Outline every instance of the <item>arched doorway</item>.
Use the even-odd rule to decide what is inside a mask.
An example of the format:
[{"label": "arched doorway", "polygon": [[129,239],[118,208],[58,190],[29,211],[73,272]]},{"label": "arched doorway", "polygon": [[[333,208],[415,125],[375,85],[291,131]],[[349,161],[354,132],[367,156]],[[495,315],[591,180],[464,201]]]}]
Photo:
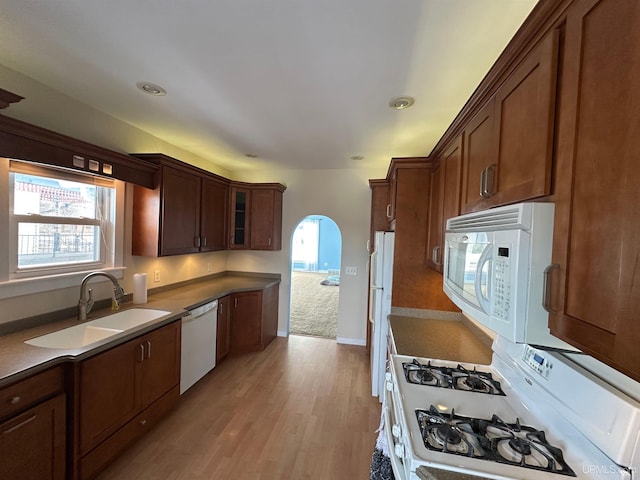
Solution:
[{"label": "arched doorway", "polygon": [[337,335],[337,326],[340,280],[342,240],[339,227],[331,218],[320,215],[309,215],[300,221],[292,233],[291,242],[291,279],[289,333],[293,335],[307,335],[335,339]]}]

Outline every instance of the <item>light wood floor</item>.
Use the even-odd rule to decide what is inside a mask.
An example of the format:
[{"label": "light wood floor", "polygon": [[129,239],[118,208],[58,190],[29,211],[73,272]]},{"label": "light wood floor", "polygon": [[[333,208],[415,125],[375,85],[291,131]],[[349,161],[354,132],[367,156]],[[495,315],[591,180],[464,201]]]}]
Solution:
[{"label": "light wood floor", "polygon": [[316,480],[368,479],[370,462],[380,416],[380,405],[370,392],[369,357],[364,347],[341,345],[332,340],[311,337],[291,336],[287,339],[279,337],[263,352],[228,358],[182,396],[178,409],[125,453],[100,476],[100,480],[148,479],[177,480],[311,479]]}]

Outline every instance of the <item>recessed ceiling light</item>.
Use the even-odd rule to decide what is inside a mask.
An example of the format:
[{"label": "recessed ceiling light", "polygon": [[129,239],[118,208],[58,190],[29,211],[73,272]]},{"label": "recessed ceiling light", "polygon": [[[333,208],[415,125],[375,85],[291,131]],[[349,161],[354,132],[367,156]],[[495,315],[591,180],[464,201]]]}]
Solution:
[{"label": "recessed ceiling light", "polygon": [[248,153],[244,155],[246,156],[244,157],[253,158],[258,158],[258,155],[256,154]]},{"label": "recessed ceiling light", "polygon": [[146,93],[157,96],[165,96],[167,93],[165,89],[158,85],[150,82],[139,82],[135,85],[141,90]]},{"label": "recessed ceiling light", "polygon": [[398,97],[394,98],[389,102],[389,106],[394,109],[399,110],[408,108],[413,105],[415,101],[412,97],[407,96]]},{"label": "recessed ceiling light", "polygon": [[366,157],[362,155],[353,155],[355,156],[351,156],[350,159],[353,160],[357,161],[362,160]]}]

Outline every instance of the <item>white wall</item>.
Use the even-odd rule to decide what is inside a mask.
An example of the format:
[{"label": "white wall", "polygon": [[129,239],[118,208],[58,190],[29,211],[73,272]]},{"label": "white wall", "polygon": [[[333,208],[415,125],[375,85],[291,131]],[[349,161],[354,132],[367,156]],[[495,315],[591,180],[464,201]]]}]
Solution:
[{"label": "white wall", "polygon": [[[342,275],[338,321],[338,337],[342,342],[363,343],[366,335],[367,279],[366,265],[367,261],[366,243],[368,236],[370,209],[370,192],[367,179],[384,177],[387,171],[345,170],[276,170],[244,172],[229,172],[216,165],[215,158],[198,157],[130,125],[74,100],[36,81],[0,65],[0,87],[26,97],[20,102],[12,105],[0,113],[120,152],[161,152],[232,179],[254,182],[278,182],[286,185],[283,206],[283,250],[278,252],[219,252],[158,258],[134,257],[130,255],[130,240],[132,208],[130,195],[126,200],[127,206],[124,261],[126,269],[122,283],[127,293],[132,292],[132,273],[147,272],[150,287],[165,285],[209,274],[207,267],[211,263],[213,273],[228,270],[280,273],[282,277],[280,296],[279,331],[283,333],[288,331],[290,280],[290,243],[293,230],[300,220],[309,214],[321,214],[332,218],[338,225],[342,234],[342,267],[353,266],[359,270],[356,276]],[[74,306],[78,300],[78,288],[67,288],[23,297],[16,297],[0,300],[0,323]],[[96,298],[110,298],[109,285],[95,288]],[[154,285],[152,272],[160,270],[161,281]]]}]

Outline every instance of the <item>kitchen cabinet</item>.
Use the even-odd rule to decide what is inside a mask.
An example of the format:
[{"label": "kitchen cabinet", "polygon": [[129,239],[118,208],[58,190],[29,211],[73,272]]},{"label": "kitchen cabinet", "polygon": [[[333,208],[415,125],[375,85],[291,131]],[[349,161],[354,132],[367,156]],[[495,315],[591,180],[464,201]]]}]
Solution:
[{"label": "kitchen cabinet", "polygon": [[[389,225],[389,230],[395,231],[395,224],[397,204],[396,202],[397,196],[397,169],[392,168],[388,174],[389,190],[389,198],[388,203],[386,209],[387,221]],[[393,164],[393,159],[392,160],[392,166]]]},{"label": "kitchen cabinet", "polygon": [[132,236],[132,254],[136,255],[156,257],[226,249],[226,223],[228,191],[228,182],[221,177],[207,174],[169,157],[153,154],[139,154],[138,157],[159,162],[159,176],[157,185],[153,190],[134,185]]},{"label": "kitchen cabinet", "polygon": [[640,382],[640,323],[637,313],[640,309],[640,284],[637,280],[640,254],[640,170],[637,165],[640,154],[640,100],[635,93],[640,72],[640,4],[630,1],[604,0],[576,0],[567,12],[563,72],[559,106],[561,122],[558,127],[557,168],[553,201],[556,205],[552,267],[548,270],[550,327],[553,334]]},{"label": "kitchen cabinet", "polygon": [[281,250],[283,193],[286,188],[280,184],[245,184],[238,182],[231,183],[230,241],[229,249],[276,250]]},{"label": "kitchen cabinet", "polygon": [[3,400],[0,406],[0,468],[0,478],[32,480],[64,480],[66,476],[66,397],[64,391],[64,379],[62,367],[56,367],[0,390],[0,396]]},{"label": "kitchen cabinet", "polygon": [[218,299],[217,337],[216,335],[216,364],[218,364],[226,357],[230,350],[231,330],[231,296],[228,295]]},{"label": "kitchen cabinet", "polygon": [[370,233],[368,249],[369,253],[373,252],[375,231],[385,231],[389,230],[389,222],[387,217],[390,194],[390,189],[388,180],[369,180],[371,192]]},{"label": "kitchen cabinet", "polygon": [[230,217],[231,221],[230,228],[231,234],[230,249],[249,249],[250,209],[251,189],[248,187],[231,186],[231,213]]},{"label": "kitchen cabinet", "polygon": [[283,193],[278,187],[268,187],[266,188],[253,186],[251,196],[251,208],[250,223],[251,227],[250,236],[250,246],[252,250],[281,250],[282,224],[282,205]]},{"label": "kitchen cabinet", "polygon": [[429,239],[427,253],[427,264],[433,269],[442,273],[444,240],[447,219],[460,215],[460,194],[462,154],[463,144],[460,134],[444,151],[437,164],[432,171],[429,228]]},{"label": "kitchen cabinet", "polygon": [[544,196],[550,193],[555,116],[558,53],[558,31],[552,30],[520,63],[487,103],[469,123],[465,129],[462,212],[468,212]]},{"label": "kitchen cabinet", "polygon": [[425,158],[412,158],[402,159],[398,158],[392,160],[389,174],[395,176],[395,241],[393,275],[392,305],[396,307],[439,310],[458,311],[457,307],[447,298],[442,289],[442,276],[428,267],[426,263],[430,205],[430,185],[432,169],[432,163]]},{"label": "kitchen cabinet", "polygon": [[91,478],[98,472],[128,444],[158,422],[162,417],[179,399],[180,360],[180,322],[177,321],[85,360],[78,367],[78,388],[77,422],[78,436],[76,456],[79,463],[79,478]]},{"label": "kitchen cabinet", "polygon": [[278,297],[279,287],[277,283],[263,290],[240,292],[231,295],[231,339],[230,352],[236,354],[262,350],[277,336],[278,316]]}]

